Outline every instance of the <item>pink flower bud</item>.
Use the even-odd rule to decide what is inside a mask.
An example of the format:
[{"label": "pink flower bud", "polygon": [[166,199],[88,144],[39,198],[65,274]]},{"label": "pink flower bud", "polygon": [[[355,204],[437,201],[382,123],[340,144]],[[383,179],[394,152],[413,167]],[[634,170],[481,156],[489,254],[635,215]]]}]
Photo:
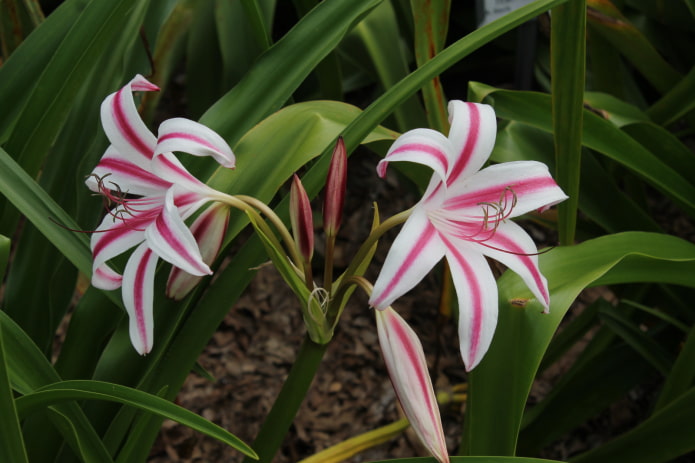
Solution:
[{"label": "pink flower bud", "polygon": [[402,318],[390,306],[383,310],[375,310],[380,345],[390,378],[401,406],[413,429],[427,450],[441,463],[448,463],[449,459],[443,432],[439,410],[427,366],[421,343],[414,332]]},{"label": "pink flower bud", "polygon": [[341,224],[344,201],[345,197],[347,176],[347,156],[344,142],[341,136],[337,142],[333,152],[326,182],[324,208],[323,212],[324,218],[324,229],[327,235],[332,236],[336,234]]},{"label": "pink flower bud", "polygon": [[290,194],[290,216],[292,228],[296,245],[302,257],[308,262],[312,259],[314,244],[313,217],[309,199],[299,177],[295,174],[292,182]]}]

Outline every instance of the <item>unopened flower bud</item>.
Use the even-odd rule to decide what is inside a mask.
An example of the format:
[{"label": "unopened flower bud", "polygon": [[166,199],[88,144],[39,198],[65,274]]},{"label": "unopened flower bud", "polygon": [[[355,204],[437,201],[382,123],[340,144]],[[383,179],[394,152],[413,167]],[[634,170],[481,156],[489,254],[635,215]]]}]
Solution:
[{"label": "unopened flower bud", "polygon": [[333,153],[328,173],[325,190],[325,197],[323,214],[324,216],[324,230],[328,236],[334,236],[337,232],[341,224],[346,189],[347,173],[347,156],[344,142],[341,136],[337,142]]},{"label": "unopened flower bud", "polygon": [[313,217],[309,199],[299,177],[295,174],[293,180],[290,193],[290,218],[295,241],[297,247],[303,259],[307,262],[311,260],[313,253],[314,245],[313,222]]}]

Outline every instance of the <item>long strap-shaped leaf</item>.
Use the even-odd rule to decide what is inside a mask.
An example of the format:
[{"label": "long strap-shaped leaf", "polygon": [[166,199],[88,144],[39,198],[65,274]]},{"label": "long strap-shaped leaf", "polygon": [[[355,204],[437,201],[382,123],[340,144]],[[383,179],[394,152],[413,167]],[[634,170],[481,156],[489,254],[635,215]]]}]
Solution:
[{"label": "long strap-shaped leaf", "polygon": [[59,382],[43,387],[16,400],[17,410],[21,416],[64,401],[89,399],[119,402],[178,422],[223,442],[253,458],[257,458],[256,454],[251,448],[238,438],[224,429],[205,419],[196,414],[157,396],[116,384],[94,381],[75,380]]},{"label": "long strap-shaped leaf", "polygon": [[87,275],[91,275],[91,256],[85,235],[71,231],[67,228],[78,229],[79,227],[73,220],[41,187],[6,151],[0,148],[0,193],[4,196],[58,248],[78,269]]},{"label": "long strap-shaped leaf", "polygon": [[[3,331],[4,350],[6,357],[8,374],[14,390],[23,394],[28,394],[41,387],[61,380],[44,355],[18,325],[0,310],[0,325]],[[78,456],[84,461],[112,462],[112,460],[101,441],[79,406],[73,402],[55,405],[49,409],[48,416]],[[49,461],[45,458],[40,461]]]},{"label": "long strap-shaped leaf", "polygon": [[[610,463],[620,461],[628,461],[632,463],[657,463],[669,461],[678,456],[682,455],[695,449],[695,439],[693,439],[693,421],[695,421],[695,388],[691,388],[688,392],[677,399],[632,430],[598,448],[571,459],[571,463]],[[654,437],[658,435],[658,442]]]},{"label": "long strap-shaped leaf", "polygon": [[522,307],[511,302],[529,298],[530,294],[522,281],[512,272],[507,271],[499,281],[499,321],[492,345],[485,358],[471,374],[463,443],[468,454],[498,455],[513,455],[527,397],[540,362],[560,321],[572,302],[582,289],[592,285],[652,281],[695,287],[695,245],[675,237],[657,233],[627,232],[598,238],[572,247],[560,247],[540,256],[540,268],[548,279],[551,296],[550,314],[542,314],[541,306],[531,299]]},{"label": "long strap-shaped leaf", "polygon": [[[588,110],[584,110],[583,131],[582,143],[587,147],[621,163],[678,203],[691,215],[695,215],[695,185],[692,180],[684,177],[678,169],[664,162],[657,154],[652,152],[618,127]],[[497,116],[503,119],[516,120],[548,132],[552,131],[550,96],[541,93],[500,90],[480,83],[470,83],[470,92],[474,101],[482,101],[488,96],[494,98],[494,105]]]},{"label": "long strap-shaped leaf", "polygon": [[0,415],[3,421],[2,432],[0,432],[0,461],[15,462],[19,463],[28,462],[28,457],[26,451],[15,404],[14,393],[10,385],[3,340],[3,330],[0,324]]},{"label": "long strap-shaped leaf", "polygon": [[559,221],[558,227],[561,244],[571,244],[574,240],[579,194],[579,180],[581,160],[581,145],[583,106],[583,95],[585,82],[586,28],[586,0],[572,0],[553,9],[551,17],[551,73],[553,129],[556,161],[556,181],[569,197],[558,206]]}]

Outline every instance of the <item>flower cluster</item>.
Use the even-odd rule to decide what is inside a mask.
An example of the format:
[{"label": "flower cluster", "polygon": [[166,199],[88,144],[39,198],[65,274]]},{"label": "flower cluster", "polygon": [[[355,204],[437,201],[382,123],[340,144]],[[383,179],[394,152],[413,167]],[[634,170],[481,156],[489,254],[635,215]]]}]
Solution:
[{"label": "flower cluster", "polygon": [[[410,210],[380,224],[375,219],[375,228],[348,269],[333,283],[332,260],[337,231],[340,227],[346,187],[347,154],[341,138],[335,147],[328,175],[323,215],[326,240],[324,288],[314,287],[311,262],[314,250],[312,206],[298,176],[293,178],[290,196],[291,236],[280,219],[265,205],[252,197],[233,197],[212,189],[191,175],[174,155],[173,151],[211,157],[224,167],[234,168],[235,159],[231,149],[219,135],[194,121],[178,118],[162,122],[155,137],[139,117],[131,92],[159,90],[144,78],[139,76],[104,101],[101,110],[103,127],[111,144],[86,182],[89,188],[103,196],[111,208],[92,236],[93,286],[108,290],[120,289],[130,321],[130,338],[139,354],[151,352],[153,340],[153,291],[156,265],[160,258],[172,264],[166,294],[180,300],[196,283],[199,277],[213,273],[209,266],[219,251],[227,226],[230,206],[245,210],[281,273],[306,307],[305,318],[310,336],[317,342],[328,342],[343,307],[349,286],[358,284],[371,294],[368,302],[375,310],[378,335],[388,372],[405,414],[426,448],[442,463],[449,461],[437,403],[421,343],[406,322],[391,307],[392,303],[415,286],[444,257],[449,264],[458,299],[461,356],[468,371],[478,365],[491,344],[497,320],[497,284],[485,258],[496,259],[520,275],[545,310],[550,304],[547,282],[539,270],[536,246],[528,235],[510,219],[534,210],[543,210],[567,198],[542,163],[529,161],[504,163],[482,168],[491,154],[496,134],[496,118],[491,106],[452,101],[449,106],[451,130],[448,137],[429,129],[411,130],[397,139],[376,169],[382,178],[391,162],[415,162],[432,168],[433,174],[422,199]],[[373,288],[360,274],[372,257],[375,241],[388,228],[406,221],[391,247]],[[134,247],[122,275],[109,266],[109,261]],[[279,239],[256,211],[267,215],[283,238]],[[207,205],[188,228],[185,221]],[[283,239],[290,258],[280,251]]]}]

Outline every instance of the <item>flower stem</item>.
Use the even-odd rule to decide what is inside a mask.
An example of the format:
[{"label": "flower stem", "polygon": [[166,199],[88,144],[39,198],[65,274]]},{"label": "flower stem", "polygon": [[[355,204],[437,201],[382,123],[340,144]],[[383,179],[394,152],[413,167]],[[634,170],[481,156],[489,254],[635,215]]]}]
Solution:
[{"label": "flower stem", "polygon": [[372,230],[370,234],[361,246],[350,264],[342,276],[346,277],[350,277],[354,275],[356,270],[367,256],[370,254],[370,250],[382,235],[392,228],[405,222],[415,208],[410,208],[386,219],[382,223]]},{"label": "flower stem", "polygon": [[324,276],[323,285],[327,292],[330,294],[332,288],[333,280],[333,259],[335,246],[336,234],[326,235],[325,255],[324,272]]},{"label": "flower stem", "polygon": [[286,244],[287,251],[297,268],[303,268],[303,262],[294,243],[294,240],[283,222],[280,218],[271,208],[261,201],[251,196],[245,195],[228,195],[220,193],[213,198],[230,206],[247,212],[251,208],[255,208],[267,217],[279,233],[282,239]]},{"label": "flower stem", "polygon": [[267,416],[252,446],[259,456],[259,460],[252,460],[247,456],[242,463],[270,463],[279,448],[293,421],[296,414],[306,395],[327,348],[327,344],[321,345],[315,343],[306,336],[297,355],[296,359],[271,410]]}]

